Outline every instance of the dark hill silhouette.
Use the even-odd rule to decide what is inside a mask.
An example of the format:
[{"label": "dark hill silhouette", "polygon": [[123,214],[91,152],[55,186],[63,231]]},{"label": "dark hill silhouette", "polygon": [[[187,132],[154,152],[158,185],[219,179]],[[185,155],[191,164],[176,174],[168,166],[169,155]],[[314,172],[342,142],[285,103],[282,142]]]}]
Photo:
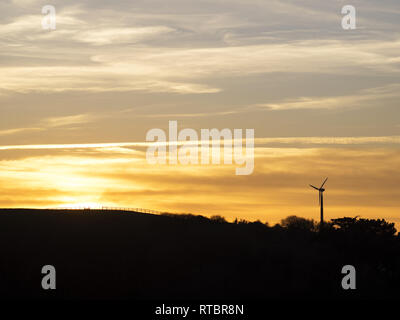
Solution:
[{"label": "dark hill silhouette", "polygon": [[[352,218],[337,219],[327,224],[321,232],[313,221],[295,217],[290,217],[282,221],[282,225],[271,227],[260,222],[237,221],[228,224],[222,217],[216,216],[210,219],[201,216],[187,215],[157,215],[114,211],[84,210],[50,210],[4,209],[0,211],[0,297],[8,298],[143,299],[206,299],[325,298],[398,298],[400,285],[400,241],[392,225],[382,220],[367,220]],[[57,290],[41,290],[41,267],[47,264],[54,265],[57,272]],[[357,291],[344,291],[341,287],[342,267],[349,264],[355,266],[357,271]]]}]

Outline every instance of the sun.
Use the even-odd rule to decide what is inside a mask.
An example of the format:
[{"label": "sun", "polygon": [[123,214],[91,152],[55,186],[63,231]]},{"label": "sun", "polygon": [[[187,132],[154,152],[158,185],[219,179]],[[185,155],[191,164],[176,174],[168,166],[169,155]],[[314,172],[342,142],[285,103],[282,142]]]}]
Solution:
[{"label": "sun", "polygon": [[78,202],[74,203],[71,203],[60,205],[59,208],[78,209],[102,209],[103,207],[103,205],[99,203],[93,202]]}]

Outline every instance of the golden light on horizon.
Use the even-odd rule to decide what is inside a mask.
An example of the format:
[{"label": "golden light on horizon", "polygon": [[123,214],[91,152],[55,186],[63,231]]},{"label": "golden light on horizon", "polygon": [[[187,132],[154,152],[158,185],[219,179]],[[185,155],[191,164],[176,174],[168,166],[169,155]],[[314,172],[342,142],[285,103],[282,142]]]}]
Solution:
[{"label": "golden light on horizon", "polygon": [[325,194],[325,215],[327,220],[343,216],[360,216],[370,218],[382,218],[398,223],[398,203],[395,186],[396,176],[400,174],[400,170],[394,169],[389,173],[386,168],[394,168],[400,157],[400,152],[395,148],[362,147],[346,148],[256,148],[256,166],[253,174],[248,176],[235,176],[234,165],[148,165],[143,151],[127,152],[122,149],[112,149],[80,150],[75,154],[56,153],[52,150],[47,150],[45,155],[27,156],[10,160],[0,160],[0,183],[3,191],[0,197],[0,207],[70,207],[75,208],[126,207],[143,208],[175,213],[191,213],[209,216],[219,214],[232,221],[236,218],[261,221],[273,224],[290,215],[297,215],[316,220],[319,216],[318,201],[308,184],[320,182],[322,176],[329,176]]},{"label": "golden light on horizon", "polygon": [[78,202],[76,203],[69,203],[60,205],[56,208],[63,209],[102,209],[104,206],[102,204],[94,202]]}]

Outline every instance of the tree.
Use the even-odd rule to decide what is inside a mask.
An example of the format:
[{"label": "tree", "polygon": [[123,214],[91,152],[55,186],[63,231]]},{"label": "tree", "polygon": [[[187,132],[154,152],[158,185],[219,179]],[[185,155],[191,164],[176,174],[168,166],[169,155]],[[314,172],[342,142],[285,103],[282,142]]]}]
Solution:
[{"label": "tree", "polygon": [[210,220],[217,223],[227,223],[226,219],[223,217],[219,215],[214,215],[210,217]]},{"label": "tree", "polygon": [[317,226],[316,222],[312,219],[308,219],[292,215],[292,216],[285,217],[287,218],[281,220],[281,226],[290,230],[313,231],[315,231]]},{"label": "tree", "polygon": [[340,231],[345,232],[349,232],[353,233],[371,235],[392,237],[391,236],[395,235],[396,231],[393,223],[389,223],[382,219],[366,219],[355,217],[354,218],[348,217],[343,217],[345,218],[331,219],[333,227]]}]

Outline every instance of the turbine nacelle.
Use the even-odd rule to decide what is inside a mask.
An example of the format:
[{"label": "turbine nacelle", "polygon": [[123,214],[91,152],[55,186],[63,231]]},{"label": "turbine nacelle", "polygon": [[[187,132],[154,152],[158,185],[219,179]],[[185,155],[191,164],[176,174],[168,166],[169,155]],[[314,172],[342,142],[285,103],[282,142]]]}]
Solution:
[{"label": "turbine nacelle", "polygon": [[323,187],[326,182],[328,179],[327,177],[322,184],[321,187],[318,188],[310,184],[310,188],[311,187],[321,192],[324,192],[325,190]]}]

